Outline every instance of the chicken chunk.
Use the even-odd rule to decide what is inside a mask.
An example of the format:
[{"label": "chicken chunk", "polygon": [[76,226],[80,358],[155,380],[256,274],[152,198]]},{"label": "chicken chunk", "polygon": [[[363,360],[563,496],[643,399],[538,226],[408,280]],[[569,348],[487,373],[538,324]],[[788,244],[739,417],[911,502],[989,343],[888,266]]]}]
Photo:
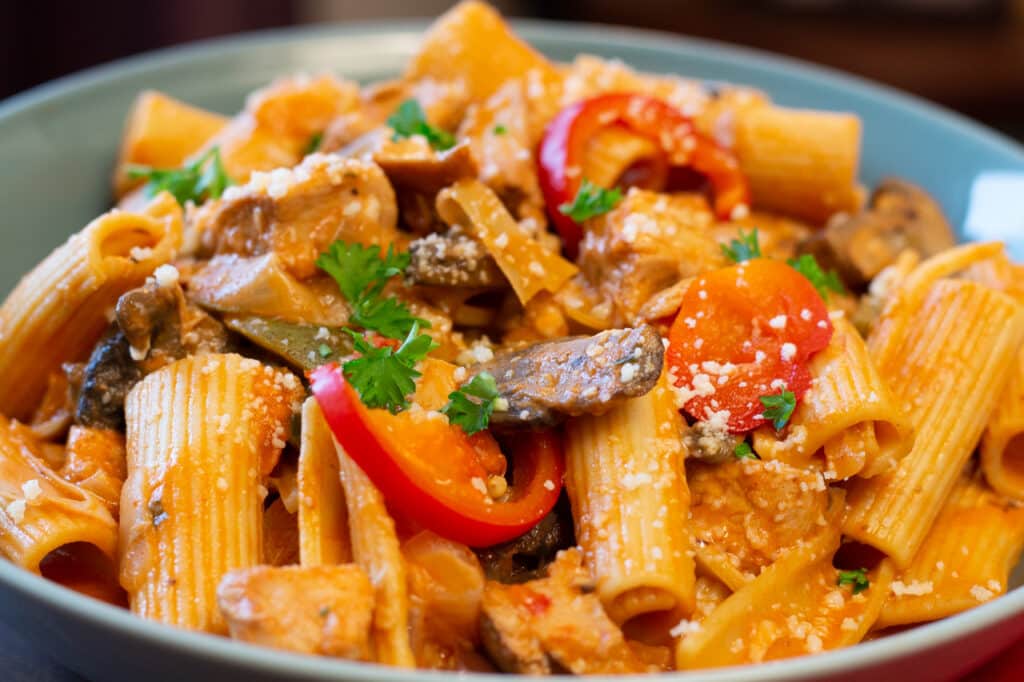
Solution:
[{"label": "chicken chunk", "polygon": [[217,601],[233,638],[250,643],[303,653],[340,657],[355,660],[370,660],[370,629],[373,611],[373,588],[365,572],[354,564],[315,567],[295,566],[277,567],[263,566],[234,570],[223,577],[217,591]]},{"label": "chicken chunk", "polygon": [[369,162],[312,154],[294,168],[280,168],[267,173],[254,173],[246,185],[229,188],[219,201],[209,202],[196,212],[194,224],[198,237],[200,257],[226,253],[255,256],[273,252],[291,274],[300,279],[310,278],[320,272],[314,262],[334,240],[386,246],[397,240],[397,209],[394,192],[380,167]]},{"label": "chicken chunk", "polygon": [[613,306],[615,323],[635,324],[641,317],[645,304],[657,294],[686,278],[726,264],[720,248],[710,232],[714,219],[705,199],[697,195],[668,195],[633,188],[613,211],[587,222],[578,262],[585,277]]},{"label": "chicken chunk", "polygon": [[561,552],[550,568],[548,577],[517,585],[487,582],[482,599],[481,635],[485,648],[498,667],[505,672],[538,675],[567,671],[575,674],[617,674],[646,672],[647,668],[627,643],[622,632],[605,613],[590,578],[582,568],[580,550],[572,549]]},{"label": "chicken chunk", "polygon": [[507,403],[507,409],[495,411],[490,419],[493,427],[555,424],[566,416],[603,413],[624,399],[644,395],[654,387],[662,369],[664,349],[660,336],[652,326],[645,325],[640,327],[605,331],[590,337],[574,337],[538,343],[519,350],[504,352],[472,369],[489,372],[495,378],[499,394]]}]

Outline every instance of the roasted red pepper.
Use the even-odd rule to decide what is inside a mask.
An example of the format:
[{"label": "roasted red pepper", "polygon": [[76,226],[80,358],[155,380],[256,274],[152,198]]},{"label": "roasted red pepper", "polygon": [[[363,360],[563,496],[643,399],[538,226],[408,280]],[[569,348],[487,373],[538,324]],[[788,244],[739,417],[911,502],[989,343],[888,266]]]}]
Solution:
[{"label": "roasted red pepper", "polygon": [[746,432],[765,423],[764,406],[758,398],[790,391],[799,401],[809,388],[811,377],[807,365],[812,356],[827,346],[833,334],[833,327],[824,302],[812,284],[793,268],[781,262],[758,258],[735,266],[714,271],[694,279],[684,296],[680,310],[671,328],[667,359],[675,385],[687,391],[686,411],[696,419],[705,420],[722,412],[730,432]]},{"label": "roasted red pepper", "polygon": [[548,126],[539,148],[539,179],[549,214],[563,240],[568,255],[575,257],[582,234],[581,226],[560,211],[559,207],[574,200],[582,181],[582,165],[587,144],[596,133],[609,126],[620,125],[658,142],[671,165],[688,167],[706,177],[713,188],[715,213],[722,219],[730,218],[735,210],[749,207],[749,188],[735,157],[708,137],[696,131],[691,119],[664,101],[650,96],[635,94],[606,94],[583,101],[568,107],[555,116]]},{"label": "roasted red pepper", "polygon": [[493,500],[486,489],[488,477],[496,475],[495,457],[500,458],[502,473],[504,462],[496,442],[487,431],[468,437],[460,428],[450,425],[443,416],[423,410],[409,410],[397,414],[365,407],[336,364],[324,365],[311,372],[312,389],[335,439],[376,485],[392,510],[443,536],[476,547],[488,546],[516,538],[531,528],[555,505],[563,485],[564,463],[560,436],[552,431],[524,433],[512,443],[513,482],[507,494]]}]

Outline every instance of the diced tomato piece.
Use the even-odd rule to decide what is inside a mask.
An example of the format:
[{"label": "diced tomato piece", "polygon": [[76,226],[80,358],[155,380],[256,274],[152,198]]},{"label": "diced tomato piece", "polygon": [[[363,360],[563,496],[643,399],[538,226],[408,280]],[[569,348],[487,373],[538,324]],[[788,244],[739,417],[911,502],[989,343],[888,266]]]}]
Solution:
[{"label": "diced tomato piece", "polygon": [[807,392],[811,378],[807,365],[812,356],[827,346],[832,336],[833,327],[824,302],[811,283],[793,268],[781,262],[760,258],[699,276],[689,286],[671,330],[667,358],[675,385],[683,390],[686,400],[685,409],[694,419],[705,420],[723,412],[729,430],[736,433],[748,431],[765,423],[760,397],[791,390],[798,401]]}]

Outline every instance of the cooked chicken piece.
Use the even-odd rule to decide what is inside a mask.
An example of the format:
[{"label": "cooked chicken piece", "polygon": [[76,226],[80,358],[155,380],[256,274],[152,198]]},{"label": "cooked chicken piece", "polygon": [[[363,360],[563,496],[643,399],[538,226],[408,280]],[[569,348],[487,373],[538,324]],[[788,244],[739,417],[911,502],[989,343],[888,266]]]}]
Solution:
[{"label": "cooked chicken piece", "polygon": [[669,195],[633,188],[613,211],[588,221],[585,226],[585,235],[580,246],[579,265],[586,278],[613,304],[616,323],[636,324],[645,305],[652,297],[688,277],[727,264],[718,244],[710,233],[714,218],[705,199],[697,195]]},{"label": "cooked chicken piece", "polygon": [[581,554],[577,548],[561,552],[550,567],[548,577],[517,585],[505,585],[489,581],[485,587],[482,604],[481,635],[485,648],[492,659],[504,672],[538,675],[566,672],[577,674],[618,674],[646,672],[647,668],[628,645],[621,631],[608,617],[594,591],[594,584],[581,566]]},{"label": "cooked chicken piece", "polygon": [[563,497],[558,506],[526,533],[515,540],[488,548],[476,550],[488,579],[507,584],[519,583],[539,578],[546,574],[548,566],[560,551],[573,546],[575,542],[571,513],[564,502],[567,498]]},{"label": "cooked chicken piece", "polygon": [[640,327],[605,331],[590,337],[574,337],[538,343],[519,350],[503,352],[487,362],[473,367],[473,372],[486,371],[494,376],[500,395],[507,403],[507,409],[493,412],[490,424],[496,427],[513,427],[551,425],[559,422],[566,416],[603,413],[623,399],[644,395],[654,387],[662,369],[664,350],[661,338],[652,326],[645,325]]},{"label": "cooked chicken piece", "polygon": [[233,638],[250,643],[303,653],[346,658],[354,660],[370,660],[370,629],[373,611],[373,588],[365,572],[353,564],[313,567],[279,567],[261,566],[231,571],[223,577],[217,591],[218,604]]},{"label": "cooked chicken piece", "polygon": [[507,286],[507,281],[496,263],[481,243],[459,230],[454,229],[445,234],[431,234],[411,242],[409,246],[410,263],[405,274],[408,283],[414,284],[453,287],[494,288]]},{"label": "cooked chicken piece", "polygon": [[735,448],[741,442],[742,437],[729,433],[725,425],[707,421],[698,421],[689,428],[684,436],[684,442],[687,446],[689,458],[710,463],[720,463],[735,457]]},{"label": "cooked chicken piece", "polygon": [[790,547],[812,536],[825,520],[829,505],[827,486],[818,472],[792,467],[777,461],[746,460],[730,460],[716,465],[687,462],[687,478],[691,496],[691,526],[695,542],[714,546],[723,551],[735,567],[742,572],[755,576]]},{"label": "cooked chicken piece", "polygon": [[373,163],[312,153],[294,168],[279,168],[267,173],[255,173],[246,185],[229,188],[219,201],[208,202],[196,212],[193,227],[198,232],[199,256],[230,253],[251,256],[272,252],[279,257],[284,268],[301,280],[319,273],[315,260],[336,240],[386,246],[398,239],[395,195],[382,170]]},{"label": "cooked chicken piece", "polygon": [[840,215],[833,219],[825,229],[812,236],[802,247],[804,251],[814,254],[824,266],[837,268],[844,281],[852,288],[861,289],[885,268],[895,262],[900,253],[906,250],[913,250],[923,259],[953,247],[956,240],[940,206],[922,189],[906,181],[891,178],[882,181],[872,194],[868,207],[856,215]]}]

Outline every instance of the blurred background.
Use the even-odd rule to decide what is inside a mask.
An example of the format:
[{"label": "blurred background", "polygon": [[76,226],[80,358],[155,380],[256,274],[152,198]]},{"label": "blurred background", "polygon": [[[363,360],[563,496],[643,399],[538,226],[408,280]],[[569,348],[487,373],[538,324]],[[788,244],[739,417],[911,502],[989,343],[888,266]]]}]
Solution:
[{"label": "blurred background", "polygon": [[[705,37],[775,51],[859,74],[936,101],[1024,140],[1024,0],[627,0],[491,0],[504,13],[513,16],[621,24]],[[97,2],[69,0],[0,1],[0,98],[83,68],[144,51],[210,37],[266,28],[372,18],[433,16],[455,3],[448,0],[112,0]]]}]

